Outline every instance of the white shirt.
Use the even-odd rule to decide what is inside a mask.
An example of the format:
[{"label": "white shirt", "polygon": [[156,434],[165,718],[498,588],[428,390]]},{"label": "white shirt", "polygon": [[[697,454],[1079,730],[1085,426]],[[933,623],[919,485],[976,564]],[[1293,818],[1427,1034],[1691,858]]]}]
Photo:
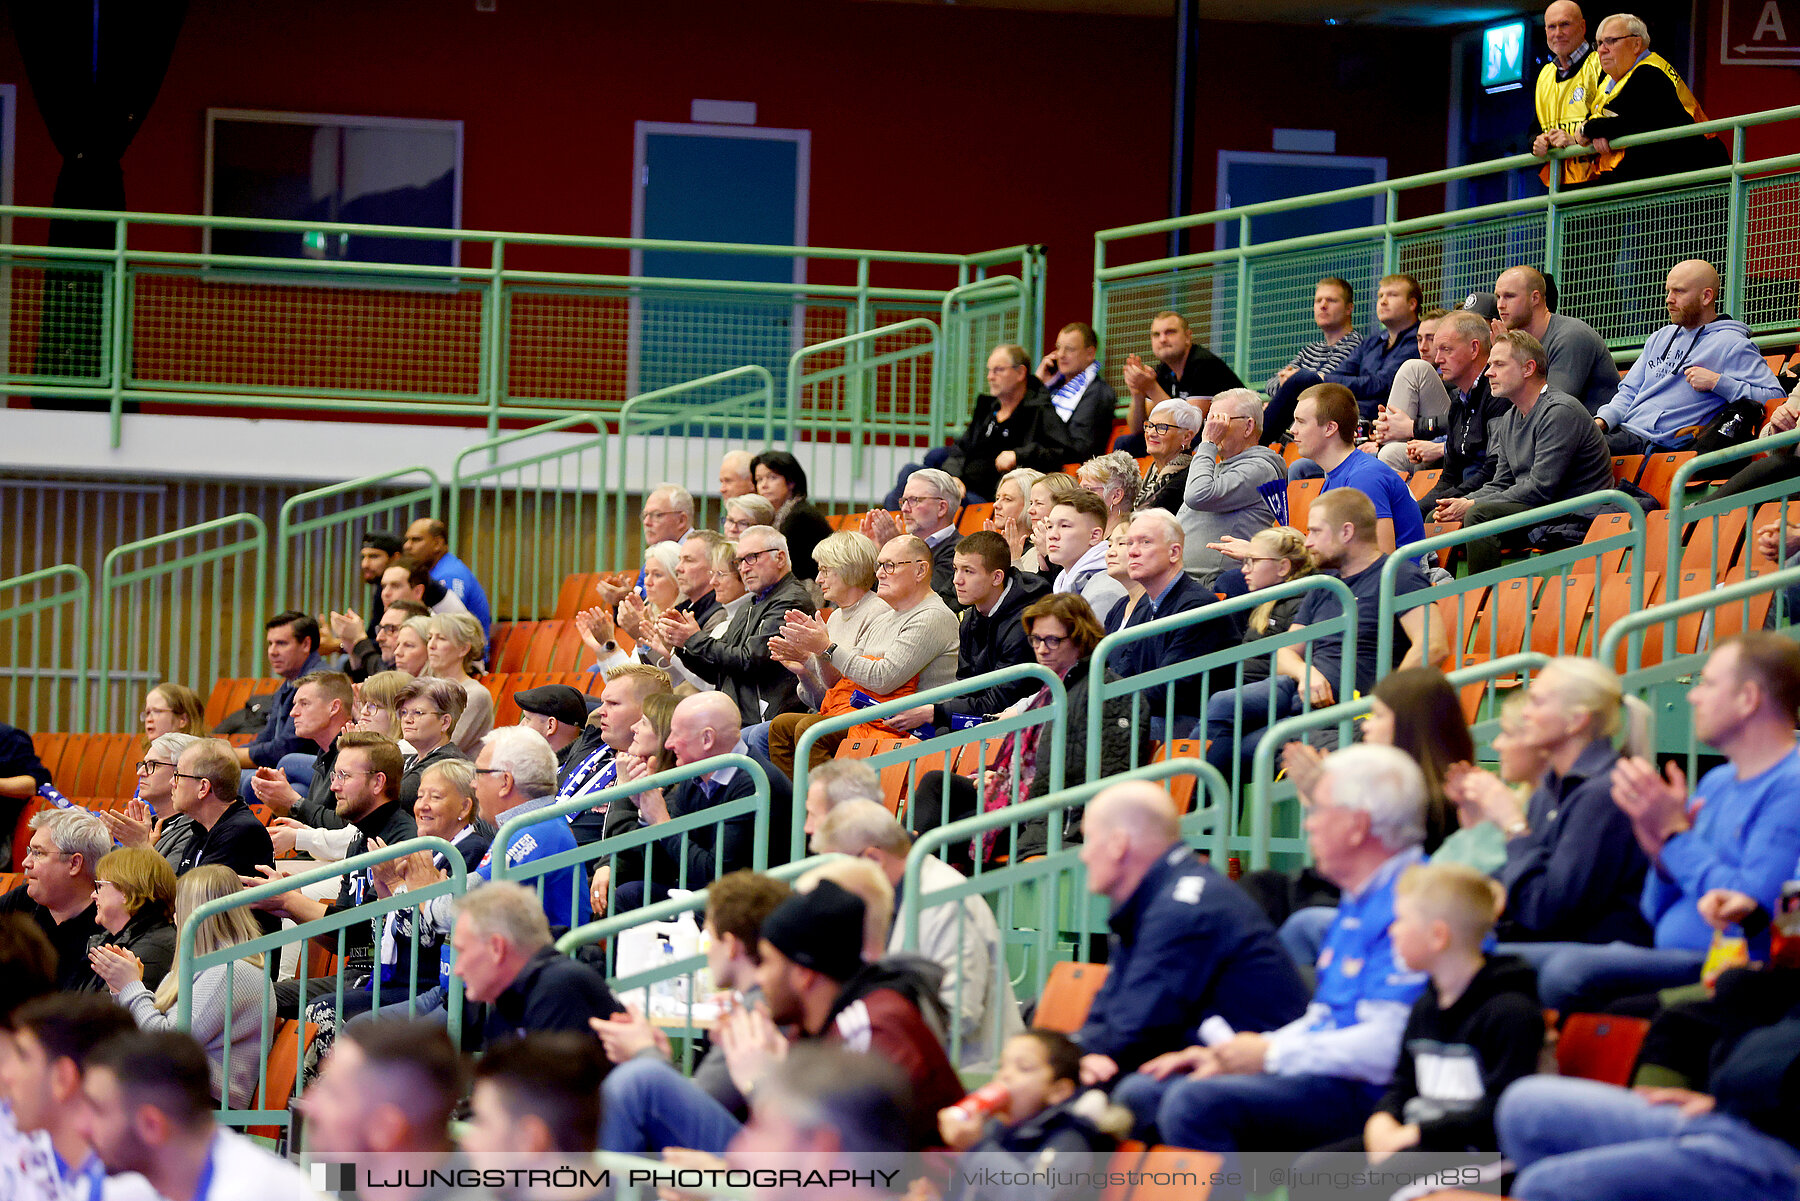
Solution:
[{"label": "white shirt", "polygon": [[196,1196],[195,1201],[323,1201],[321,1194],[313,1188],[307,1175],[298,1166],[273,1154],[245,1136],[222,1128],[215,1133],[210,1154],[211,1170],[204,1193]]}]

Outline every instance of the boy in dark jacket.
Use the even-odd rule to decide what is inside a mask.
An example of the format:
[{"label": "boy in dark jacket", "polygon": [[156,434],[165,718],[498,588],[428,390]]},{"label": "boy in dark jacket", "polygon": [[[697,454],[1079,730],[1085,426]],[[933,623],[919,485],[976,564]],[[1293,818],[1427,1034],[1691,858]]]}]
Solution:
[{"label": "boy in dark jacket", "polygon": [[[1366,1123],[1362,1137],[1319,1149],[1321,1153],[1363,1152],[1372,1168],[1401,1152],[1408,1153],[1406,1171],[1419,1174],[1453,1167],[1470,1169],[1482,1161],[1469,1153],[1485,1152],[1488,1165],[1498,1164],[1494,1110],[1505,1087],[1535,1072],[1545,1029],[1532,967],[1514,956],[1484,957],[1482,946],[1493,929],[1501,893],[1489,878],[1463,864],[1420,864],[1406,870],[1398,881],[1391,934],[1396,956],[1407,968],[1428,973],[1432,984],[1418,998],[1408,1019],[1393,1080]],[[1296,1176],[1304,1177],[1339,1166],[1334,1157],[1316,1153],[1295,1164]],[[1370,1180],[1359,1193],[1334,1192],[1331,1196],[1389,1197],[1399,1186],[1392,1181]]]}]

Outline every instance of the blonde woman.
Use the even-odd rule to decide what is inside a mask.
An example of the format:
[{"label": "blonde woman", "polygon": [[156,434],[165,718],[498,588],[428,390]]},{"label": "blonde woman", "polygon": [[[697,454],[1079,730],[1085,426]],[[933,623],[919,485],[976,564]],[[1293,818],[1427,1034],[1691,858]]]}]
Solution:
[{"label": "blonde woman", "polygon": [[146,695],[141,715],[146,743],[168,733],[182,733],[205,738],[207,731],[204,716],[204,701],[195,691],[181,684],[165,682],[150,689]]},{"label": "blonde woman", "polygon": [[[263,955],[255,954],[203,969],[192,981],[192,1016],[186,1031],[204,1046],[211,1067],[215,1100],[226,1092],[226,1059],[229,1046],[228,1107],[246,1110],[253,1099],[260,1072],[265,1017],[273,1011],[274,997],[265,973]],[[88,951],[93,968],[143,1031],[178,1030],[175,1013],[181,983],[178,972],[170,971],[153,995],[143,981],[143,964],[134,954],[117,946],[99,945]],[[175,903],[175,929],[183,929],[202,905],[244,891],[235,873],[219,863],[194,868],[178,880]],[[258,938],[261,932],[248,907],[239,907],[209,916],[195,932],[195,954],[200,957]],[[229,1045],[226,1038],[226,1013],[230,1013]]]},{"label": "blonde woman", "polygon": [[427,650],[431,676],[454,682],[464,689],[466,699],[465,708],[451,739],[472,759],[477,752],[482,739],[493,729],[494,707],[492,696],[474,674],[480,671],[485,642],[478,620],[466,614],[441,614],[430,617]]},{"label": "blonde woman", "polygon": [[399,693],[414,679],[405,672],[394,670],[372,674],[355,687],[356,701],[351,728],[361,731],[379,733],[396,741],[405,757],[417,752],[402,736],[397,710]]},{"label": "blonde woman", "polygon": [[177,883],[172,866],[161,855],[145,847],[121,847],[102,856],[95,868],[95,921],[102,931],[91,937],[89,946],[110,945],[133,954],[143,965],[142,977],[147,988],[158,988],[174,962],[175,930],[172,921]]},{"label": "blonde woman", "polygon": [[1014,566],[1020,566],[1025,555],[1030,554],[1032,566],[1023,569],[1035,571],[1036,553],[1030,548],[1031,522],[1027,512],[1030,506],[1032,486],[1045,474],[1033,468],[1017,468],[1002,477],[997,487],[992,513],[985,527],[1006,537]]},{"label": "blonde woman", "polygon": [[394,658],[396,669],[416,678],[430,675],[429,655],[428,648],[432,618],[425,616],[407,618],[395,635]]}]

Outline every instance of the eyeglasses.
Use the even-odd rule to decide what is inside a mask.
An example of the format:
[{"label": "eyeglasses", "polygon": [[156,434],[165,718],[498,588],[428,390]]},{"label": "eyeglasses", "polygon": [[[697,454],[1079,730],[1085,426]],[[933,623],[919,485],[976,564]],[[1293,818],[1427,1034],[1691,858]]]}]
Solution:
[{"label": "eyeglasses", "polygon": [[197,781],[201,781],[208,778],[200,775],[182,773],[177,770],[172,771],[173,778]]},{"label": "eyeglasses", "polygon": [[97,896],[103,888],[110,887],[117,891],[124,892],[117,883],[109,880],[101,880],[97,879],[93,893]]},{"label": "eyeglasses", "polygon": [[1029,634],[1028,639],[1029,645],[1034,649],[1042,649],[1054,652],[1063,644],[1071,640],[1068,636],[1058,636]]},{"label": "eyeglasses", "polygon": [[901,566],[928,562],[928,560],[902,560],[900,561],[878,561],[875,567],[876,575],[890,575]]},{"label": "eyeglasses", "polygon": [[368,776],[381,773],[368,769],[360,770],[334,769],[330,777],[332,783],[346,783],[356,775]]},{"label": "eyeglasses", "polygon": [[1625,40],[1628,40],[1637,36],[1633,34],[1627,34],[1610,37],[1601,37],[1596,39],[1598,46],[1602,48],[1610,48],[1614,45]]},{"label": "eyeglasses", "polygon": [[167,708],[159,708],[147,707],[140,712],[140,720],[147,721],[153,717],[162,716],[173,716],[174,710]]},{"label": "eyeglasses", "polygon": [[709,573],[711,578],[715,580],[734,578],[737,573],[737,567],[734,565],[733,567],[720,570],[713,570]]},{"label": "eyeglasses", "polygon": [[507,769],[498,769],[490,768],[486,769],[478,768],[474,768],[473,771],[476,775],[501,774],[511,774]]},{"label": "eyeglasses", "polygon": [[1244,562],[1249,563],[1268,562],[1273,563],[1283,561],[1282,557],[1246,556]]},{"label": "eyeglasses", "polygon": [[900,499],[900,508],[904,510],[913,505],[941,501],[941,497],[931,496],[909,496],[903,495]]},{"label": "eyeglasses", "polygon": [[147,760],[137,762],[135,769],[137,775],[146,775],[161,767],[174,768],[178,765],[172,762]]},{"label": "eyeglasses", "polygon": [[399,711],[398,715],[402,721],[413,719],[421,719],[434,716],[442,716],[444,712],[433,709],[404,709]]},{"label": "eyeglasses", "polygon": [[763,550],[748,552],[740,552],[737,562],[737,566],[740,570],[755,563],[761,556],[781,553],[773,548]]},{"label": "eyeglasses", "polygon": [[68,854],[57,850],[47,850],[28,845],[23,857],[26,861],[54,859],[64,857]]},{"label": "eyeglasses", "polygon": [[641,512],[641,519],[645,521],[658,520],[679,515],[677,511],[655,511],[645,510]]},{"label": "eyeglasses", "polygon": [[1147,423],[1143,428],[1144,433],[1162,436],[1184,428],[1176,424],[1157,423]]}]

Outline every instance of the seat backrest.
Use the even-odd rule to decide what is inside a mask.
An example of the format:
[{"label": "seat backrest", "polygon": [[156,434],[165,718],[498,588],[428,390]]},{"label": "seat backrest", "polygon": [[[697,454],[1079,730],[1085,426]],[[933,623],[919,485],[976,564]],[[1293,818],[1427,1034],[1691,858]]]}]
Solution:
[{"label": "seat backrest", "polygon": [[[280,1019],[275,1029],[266,1063],[266,1084],[259,1091],[255,1108],[267,1110],[286,1110],[292,1098],[306,1046],[310,1046],[317,1033],[317,1024],[290,1019]],[[245,1129],[248,1135],[278,1140],[287,1133],[286,1128],[273,1126],[253,1126]]]},{"label": "seat backrest", "polygon": [[1676,473],[1681,465],[1694,457],[1693,452],[1667,452],[1647,456],[1643,470],[1638,482],[1638,486],[1655,497],[1665,508],[1669,505],[1671,487]]},{"label": "seat backrest", "polygon": [[572,619],[579,612],[601,602],[595,587],[600,573],[584,573],[574,573],[564,577],[559,590],[555,609],[551,617],[555,619]]},{"label": "seat backrest", "polygon": [[1320,478],[1291,481],[1288,486],[1289,526],[1303,532],[1307,529],[1307,520],[1311,501],[1323,492],[1324,480]]},{"label": "seat backrest", "polygon": [[[1205,741],[1200,739],[1173,739],[1158,745],[1152,757],[1152,762],[1187,758],[1204,760],[1205,756]],[[1165,782],[1179,813],[1186,815],[1193,807],[1197,786],[1197,777],[1191,774],[1169,777]]]},{"label": "seat backrest", "polygon": [[1556,1045],[1556,1058],[1560,1074],[1608,1083],[1623,1087],[1629,1084],[1638,1053],[1650,1026],[1649,1019],[1608,1014],[1577,1013],[1569,1016],[1562,1029]]},{"label": "seat backrest", "polygon": [[1216,1153],[1164,1145],[1151,1147],[1143,1159],[1144,1169],[1140,1174],[1138,1187],[1130,1194],[1130,1201],[1205,1201],[1210,1195],[1213,1179],[1217,1177],[1223,1166],[1223,1157]]},{"label": "seat backrest", "polygon": [[513,622],[499,652],[493,654],[493,661],[489,665],[491,670],[504,673],[526,670],[524,665],[539,623],[532,621]]},{"label": "seat backrest", "polygon": [[[1593,518],[1582,544],[1602,541],[1608,538],[1628,533],[1630,529],[1630,515],[1625,513],[1602,513]],[[1602,555],[1597,564],[1599,572],[1606,574],[1616,574],[1622,571],[1627,549],[1619,548]],[[1590,573],[1596,570],[1596,560],[1591,557],[1576,560],[1572,567],[1575,572]]]},{"label": "seat backrest", "polygon": [[[1596,638],[1602,637],[1617,622],[1633,611],[1628,576],[1603,574],[1596,577],[1595,623]],[[1658,627],[1645,630],[1639,667],[1654,666],[1662,661],[1663,629]],[[1660,572],[1646,571],[1644,579],[1644,607],[1655,604],[1661,593],[1662,578]],[[1615,671],[1624,672],[1627,668],[1627,642],[1621,642],[1616,656]]]},{"label": "seat backrest", "polygon": [[957,527],[958,533],[965,536],[979,531],[985,528],[985,523],[992,517],[993,507],[992,502],[965,504],[959,518]]},{"label": "seat backrest", "polygon": [[1620,455],[1612,457],[1612,474],[1615,482],[1625,482],[1636,483],[1643,469],[1645,459],[1645,455]]},{"label": "seat backrest", "polygon": [[1069,962],[1059,962],[1053,966],[1033,1018],[1033,1028],[1052,1030],[1072,1035],[1083,1025],[1094,997],[1104,982],[1108,971],[1106,965]]},{"label": "seat backrest", "polygon": [[1593,601],[1595,576],[1586,574],[1554,577],[1546,580],[1533,612],[1530,650],[1552,656],[1580,653],[1583,625]]},{"label": "seat backrest", "polygon": [[1441,479],[1442,469],[1426,469],[1413,472],[1408,482],[1410,491],[1415,499],[1423,499]]}]

